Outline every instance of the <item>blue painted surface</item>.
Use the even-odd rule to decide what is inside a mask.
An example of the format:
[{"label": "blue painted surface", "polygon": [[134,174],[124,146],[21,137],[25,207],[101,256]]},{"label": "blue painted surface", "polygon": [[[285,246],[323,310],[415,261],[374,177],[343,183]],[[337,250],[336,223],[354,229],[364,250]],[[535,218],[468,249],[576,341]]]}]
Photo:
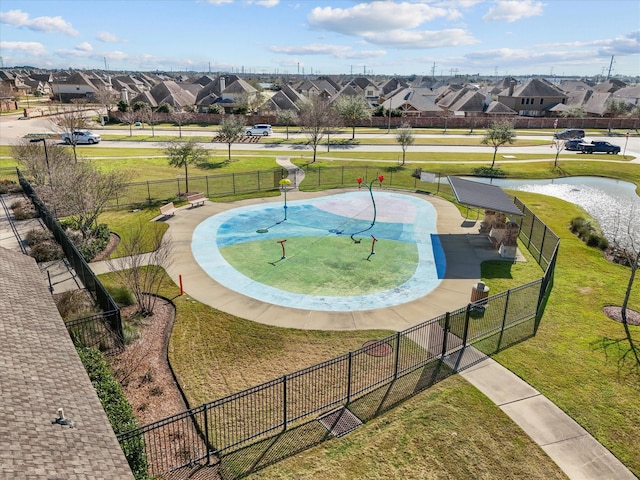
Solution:
[{"label": "blue painted surface", "polygon": [[[293,308],[324,311],[353,311],[383,308],[408,302],[425,296],[439,285],[446,269],[446,262],[440,242],[436,234],[436,210],[429,202],[413,196],[384,192],[375,192],[378,215],[375,223],[371,228],[372,216],[367,217],[368,210],[363,210],[358,218],[344,214],[340,206],[346,211],[348,206],[358,205],[369,206],[371,202],[361,196],[370,194],[363,192],[353,192],[308,200],[287,202],[287,221],[284,220],[284,207],[276,203],[254,205],[227,211],[209,218],[196,227],[192,239],[192,252],[197,262],[215,280],[226,287],[245,295],[265,302]],[[222,247],[239,243],[268,239],[293,238],[297,236],[321,236],[350,235],[364,229],[368,230],[354,238],[368,238],[373,234],[380,242],[386,239],[416,243],[419,259],[415,274],[407,281],[389,290],[368,295],[352,296],[316,296],[289,292],[262,284],[242,274],[226,261],[219,251]]]}]

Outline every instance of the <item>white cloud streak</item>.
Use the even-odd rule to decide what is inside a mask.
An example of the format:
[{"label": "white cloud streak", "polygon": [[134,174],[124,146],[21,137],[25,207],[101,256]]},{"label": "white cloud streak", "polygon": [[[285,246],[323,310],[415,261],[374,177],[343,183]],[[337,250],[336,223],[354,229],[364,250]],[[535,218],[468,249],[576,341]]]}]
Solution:
[{"label": "white cloud streak", "polygon": [[61,33],[72,36],[78,36],[79,32],[74,29],[71,24],[59,16],[53,17],[38,17],[31,19],[28,14],[19,10],[11,10],[7,12],[0,12],[0,23],[20,28],[26,28],[30,30],[48,33]]},{"label": "white cloud streak", "polygon": [[540,2],[536,2],[533,0],[517,1],[519,0],[507,0],[505,1],[499,1],[496,5],[491,7],[489,11],[482,19],[486,21],[505,21],[511,23],[524,18],[542,15],[544,5]]}]

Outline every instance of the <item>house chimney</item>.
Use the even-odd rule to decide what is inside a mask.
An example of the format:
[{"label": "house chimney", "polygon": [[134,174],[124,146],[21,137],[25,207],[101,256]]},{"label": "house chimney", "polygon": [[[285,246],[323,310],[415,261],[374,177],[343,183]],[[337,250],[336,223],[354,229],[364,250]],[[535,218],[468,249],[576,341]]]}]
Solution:
[{"label": "house chimney", "polygon": [[511,80],[509,86],[508,96],[513,96],[513,95],[515,84],[516,83],[515,80]]},{"label": "house chimney", "polygon": [[128,104],[129,103],[128,98],[128,92],[126,88],[122,88],[121,93],[121,98],[124,102]]},{"label": "house chimney", "polygon": [[226,88],[225,79],[222,75],[219,80],[220,86],[220,93],[222,93]]}]

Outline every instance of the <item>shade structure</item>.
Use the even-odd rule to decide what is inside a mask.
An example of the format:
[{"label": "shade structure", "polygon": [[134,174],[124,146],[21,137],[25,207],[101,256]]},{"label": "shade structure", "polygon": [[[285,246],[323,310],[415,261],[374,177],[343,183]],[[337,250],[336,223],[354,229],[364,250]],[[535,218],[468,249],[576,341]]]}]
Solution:
[{"label": "shade structure", "polygon": [[499,186],[482,183],[453,176],[448,176],[448,180],[451,186],[457,201],[461,204],[471,207],[481,208],[501,212],[510,215],[522,216],[523,214],[519,208],[514,204],[512,200]]}]

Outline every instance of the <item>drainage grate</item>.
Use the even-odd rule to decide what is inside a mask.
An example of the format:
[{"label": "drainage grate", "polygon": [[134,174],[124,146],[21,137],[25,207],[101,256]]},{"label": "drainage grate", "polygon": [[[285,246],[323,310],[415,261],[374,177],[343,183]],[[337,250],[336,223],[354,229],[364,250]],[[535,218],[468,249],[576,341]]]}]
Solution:
[{"label": "drainage grate", "polygon": [[363,423],[360,419],[347,409],[343,407],[327,413],[318,418],[319,423],[325,427],[330,433],[336,437],[340,437],[358,428]]}]

